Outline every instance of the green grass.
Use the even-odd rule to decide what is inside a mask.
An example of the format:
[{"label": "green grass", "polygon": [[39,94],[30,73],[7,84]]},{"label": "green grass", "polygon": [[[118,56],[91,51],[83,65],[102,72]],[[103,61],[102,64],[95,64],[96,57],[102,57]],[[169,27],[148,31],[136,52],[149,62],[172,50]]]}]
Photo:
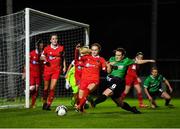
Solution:
[{"label": "green grass", "polygon": [[[179,99],[173,99],[172,102],[175,106],[175,108],[169,108],[164,106],[164,100],[158,98],[157,102],[160,107],[156,109],[139,109],[143,114],[133,114],[122,109],[117,107],[109,98],[106,102],[100,104],[94,109],[91,108],[86,110],[86,113],[83,114],[75,112],[70,106],[70,98],[64,98],[62,99],[55,99],[52,107],[53,111],[45,111],[41,109],[41,103],[39,99],[37,102],[37,107],[34,109],[0,109],[0,128],[141,128],[180,128],[180,103]],[[66,116],[57,116],[54,111],[57,105],[61,104],[65,104],[68,108],[68,112]],[[126,101],[131,105],[137,105],[137,99],[127,99]],[[145,103],[148,104],[148,100],[145,100]]]}]

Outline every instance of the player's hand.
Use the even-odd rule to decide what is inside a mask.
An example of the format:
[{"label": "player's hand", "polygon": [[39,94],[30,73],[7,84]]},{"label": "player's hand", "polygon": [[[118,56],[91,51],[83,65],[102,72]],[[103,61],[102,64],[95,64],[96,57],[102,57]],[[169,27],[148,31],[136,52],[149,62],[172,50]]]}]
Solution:
[{"label": "player's hand", "polygon": [[140,84],[142,82],[140,78],[138,76],[137,80]]},{"label": "player's hand", "polygon": [[150,62],[155,63],[157,61],[153,60],[150,60]]},{"label": "player's hand", "polygon": [[66,91],[67,90],[71,87],[68,80],[66,80],[65,87]]},{"label": "player's hand", "polygon": [[152,100],[153,100],[151,96],[148,96],[149,101],[152,102]]},{"label": "player's hand", "polygon": [[173,90],[170,86],[169,89],[170,93],[174,92],[173,91]]},{"label": "player's hand", "polygon": [[80,45],[81,46],[79,42],[76,46],[76,49],[80,49]]},{"label": "player's hand", "polygon": [[66,67],[63,67],[63,74],[67,73],[66,72]]}]

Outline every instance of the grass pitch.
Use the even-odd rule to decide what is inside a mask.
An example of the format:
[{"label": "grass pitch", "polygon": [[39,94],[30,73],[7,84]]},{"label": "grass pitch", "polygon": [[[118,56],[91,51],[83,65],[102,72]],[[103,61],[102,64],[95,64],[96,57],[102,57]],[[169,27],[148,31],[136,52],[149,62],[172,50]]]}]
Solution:
[{"label": "grass pitch", "polygon": [[[173,99],[171,104],[175,105],[175,108],[169,108],[164,106],[164,100],[158,98],[157,102],[160,107],[156,109],[139,109],[143,114],[134,114],[130,112],[124,110],[118,107],[109,99],[103,103],[99,104],[96,108],[90,108],[86,110],[86,113],[78,113],[73,110],[70,105],[70,98],[59,98],[54,100],[52,107],[52,111],[44,111],[41,106],[42,104],[40,100],[41,99],[37,100],[37,107],[34,109],[0,109],[0,128],[180,128],[180,99]],[[62,104],[68,107],[68,112],[66,116],[57,116],[55,112],[56,106]],[[137,99],[127,99],[126,102],[133,106],[133,105],[137,106],[138,104]],[[143,100],[147,104],[149,104],[147,100]]]}]

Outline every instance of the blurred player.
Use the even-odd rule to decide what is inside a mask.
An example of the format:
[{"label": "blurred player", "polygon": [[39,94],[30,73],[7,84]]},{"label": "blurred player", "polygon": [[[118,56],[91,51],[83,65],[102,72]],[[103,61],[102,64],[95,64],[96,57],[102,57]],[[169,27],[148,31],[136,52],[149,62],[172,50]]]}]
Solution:
[{"label": "blurred player", "polygon": [[[124,100],[126,96],[129,92],[132,86],[134,86],[135,90],[136,88],[138,100],[139,102],[139,106],[140,108],[144,108],[148,106],[149,105],[144,105],[143,102],[142,91],[140,83],[141,83],[141,79],[138,76],[139,68],[139,64],[133,63],[135,64],[130,65],[128,68],[125,78],[125,82],[126,84],[125,89],[121,96],[122,101]],[[134,59],[135,61],[139,60],[139,63],[142,64],[150,62],[155,62],[155,60],[143,60],[143,54],[142,52],[138,52],[136,55],[135,59]]]},{"label": "blurred player", "polygon": [[76,108],[78,110],[82,112],[84,111],[84,107],[87,97],[90,93],[91,92],[95,90],[99,84],[100,78],[100,73],[101,69],[104,70],[106,70],[106,62],[104,58],[99,56],[99,53],[101,49],[101,46],[97,43],[95,43],[91,45],[91,55],[85,55],[81,57],[81,61],[83,62],[83,66],[81,79],[79,93],[79,102]]},{"label": "blurred player", "polygon": [[[56,34],[52,34],[50,38],[50,40],[51,44],[45,47],[43,52],[41,56],[41,60],[43,60],[45,65],[44,68],[44,83],[43,100],[43,110],[51,110],[50,107],[52,103],[54,98],[54,94],[57,82],[61,73],[61,68],[63,67],[63,73],[67,72],[66,71],[66,64],[65,57],[64,46],[58,44],[58,36]],[[63,61],[63,65],[62,67],[61,65],[61,61]],[[48,93],[48,89],[49,91],[49,96]]]},{"label": "blurred player", "polygon": [[118,106],[119,106],[123,109],[130,111],[136,114],[142,113],[135,108],[137,107],[132,107],[127,103],[122,101],[124,100],[120,99],[121,95],[124,90],[125,84],[125,77],[126,71],[129,65],[131,65],[135,63],[139,63],[139,61],[132,60],[125,56],[126,52],[123,48],[118,48],[114,51],[115,55],[109,59],[109,63],[107,65],[107,72],[109,73],[107,77],[108,88],[106,88],[102,94],[94,101],[94,107],[98,104],[104,102],[110,95],[112,99]]},{"label": "blurred player", "polygon": [[150,75],[145,79],[144,84],[144,90],[151,104],[152,109],[157,107],[157,105],[155,101],[156,97],[159,96],[163,98],[164,100],[165,98],[165,106],[174,106],[170,104],[169,105],[171,98],[171,97],[162,87],[161,85],[163,81],[167,87],[168,87],[171,94],[173,90],[168,80],[160,74],[158,73],[158,69],[156,67],[152,67],[151,71],[151,75]]}]

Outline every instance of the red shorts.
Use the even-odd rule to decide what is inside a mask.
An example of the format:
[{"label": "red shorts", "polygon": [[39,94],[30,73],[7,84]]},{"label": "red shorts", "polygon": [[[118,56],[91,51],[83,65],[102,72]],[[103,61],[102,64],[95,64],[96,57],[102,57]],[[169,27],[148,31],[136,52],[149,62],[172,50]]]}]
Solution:
[{"label": "red shorts", "polygon": [[133,86],[137,84],[139,84],[138,78],[135,76],[128,76],[128,74],[125,78],[126,86]]},{"label": "red shorts", "polygon": [[52,79],[59,79],[60,74],[60,70],[57,70],[52,72],[44,71],[44,80],[46,81],[50,81]]},{"label": "red shorts", "polygon": [[81,80],[80,85],[80,89],[83,90],[87,89],[88,85],[94,83],[97,87],[99,85],[99,81],[95,80]]},{"label": "red shorts", "polygon": [[39,77],[35,76],[30,76],[30,86],[36,85],[40,85],[41,79],[39,75]]}]

